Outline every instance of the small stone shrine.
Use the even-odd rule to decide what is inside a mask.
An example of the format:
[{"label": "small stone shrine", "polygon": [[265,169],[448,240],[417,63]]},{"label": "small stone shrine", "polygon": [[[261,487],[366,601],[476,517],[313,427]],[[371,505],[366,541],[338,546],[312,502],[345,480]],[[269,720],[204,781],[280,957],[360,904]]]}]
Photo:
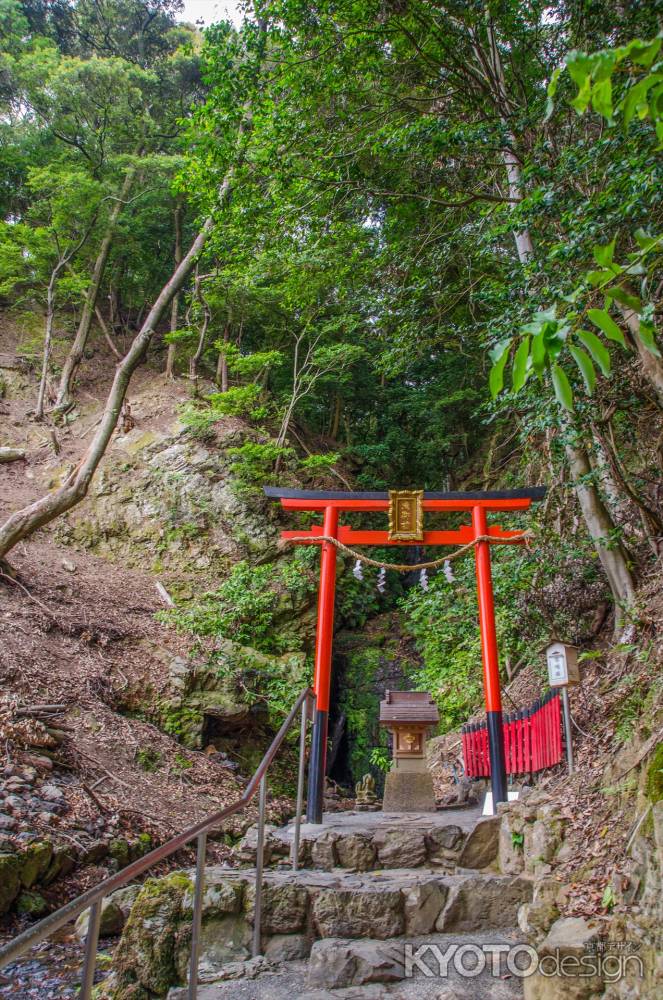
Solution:
[{"label": "small stone shrine", "polygon": [[412,691],[398,692],[386,690],[385,699],[380,704],[380,724],[387,727],[393,738],[393,760],[391,770],[387,773],[382,807],[384,812],[430,812],[436,809],[433,781],[425,759],[425,741],[429,729],[440,721],[438,710],[429,693]]}]

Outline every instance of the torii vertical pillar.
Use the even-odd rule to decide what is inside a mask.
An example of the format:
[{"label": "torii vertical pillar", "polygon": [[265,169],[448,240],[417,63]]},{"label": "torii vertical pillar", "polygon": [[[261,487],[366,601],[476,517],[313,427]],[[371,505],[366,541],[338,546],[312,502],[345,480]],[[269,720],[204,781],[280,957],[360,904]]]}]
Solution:
[{"label": "torii vertical pillar", "polygon": [[[490,543],[486,541],[478,541],[475,547],[475,555],[480,629],[482,650],[484,688],[491,773],[491,784],[494,812],[498,803],[508,801],[499,670],[499,663],[492,581]],[[472,511],[472,521],[475,539],[489,534],[485,507],[475,506]]]},{"label": "torii vertical pillar", "polygon": [[[322,824],[324,786],[325,780],[331,681],[331,671],[334,619],[337,549],[329,542],[322,543],[314,672],[314,689],[316,697],[316,710],[314,719],[309,770],[307,805],[307,823]],[[337,507],[327,506],[324,511],[323,535],[337,538],[339,512]]]}]

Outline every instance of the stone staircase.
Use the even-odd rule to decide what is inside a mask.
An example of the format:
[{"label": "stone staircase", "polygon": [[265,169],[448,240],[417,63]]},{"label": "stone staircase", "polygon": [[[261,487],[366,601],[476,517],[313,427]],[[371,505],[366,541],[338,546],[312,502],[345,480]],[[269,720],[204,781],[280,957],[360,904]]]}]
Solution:
[{"label": "stone staircase", "polygon": [[[499,820],[481,820],[474,810],[408,815],[344,813],[328,816],[322,826],[303,826],[300,848],[302,867],[296,873],[284,862],[292,839],[292,826],[270,830],[267,842],[270,866],[264,873],[262,909],[262,956],[250,960],[256,873],[252,867],[207,867],[199,971],[199,1000],[246,998],[252,1000],[372,1000],[384,997],[451,1000],[480,997],[509,1000],[522,996],[522,979],[509,973],[503,956],[491,953],[494,946],[505,948],[523,940],[517,929],[518,907],[532,899],[532,880],[521,875],[501,875],[495,871]],[[186,981],[193,893],[190,872],[167,876],[137,898],[116,956],[116,975],[122,984],[122,970],[140,970],[139,984],[152,995],[162,995],[155,984]],[[238,848],[239,859],[248,866],[256,849],[251,833]],[[186,1000],[186,990],[178,986],[169,990],[168,1000]]]}]

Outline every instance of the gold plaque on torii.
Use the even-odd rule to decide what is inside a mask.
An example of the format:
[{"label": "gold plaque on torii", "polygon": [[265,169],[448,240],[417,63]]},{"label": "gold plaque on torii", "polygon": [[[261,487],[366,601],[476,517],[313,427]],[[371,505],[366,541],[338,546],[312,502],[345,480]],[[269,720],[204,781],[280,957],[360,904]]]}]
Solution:
[{"label": "gold plaque on torii", "polygon": [[423,511],[423,490],[389,491],[389,539],[395,541],[423,541],[424,534]]}]

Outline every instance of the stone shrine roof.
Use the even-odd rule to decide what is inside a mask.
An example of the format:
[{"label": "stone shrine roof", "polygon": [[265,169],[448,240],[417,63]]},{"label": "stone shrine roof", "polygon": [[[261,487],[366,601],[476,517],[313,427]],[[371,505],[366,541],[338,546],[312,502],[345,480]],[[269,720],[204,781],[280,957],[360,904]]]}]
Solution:
[{"label": "stone shrine roof", "polygon": [[380,702],[380,712],[379,719],[380,723],[391,723],[395,722],[412,723],[426,723],[433,724],[439,722],[439,714],[438,709],[429,692],[402,691],[400,692],[387,690],[385,694],[385,700]]}]

